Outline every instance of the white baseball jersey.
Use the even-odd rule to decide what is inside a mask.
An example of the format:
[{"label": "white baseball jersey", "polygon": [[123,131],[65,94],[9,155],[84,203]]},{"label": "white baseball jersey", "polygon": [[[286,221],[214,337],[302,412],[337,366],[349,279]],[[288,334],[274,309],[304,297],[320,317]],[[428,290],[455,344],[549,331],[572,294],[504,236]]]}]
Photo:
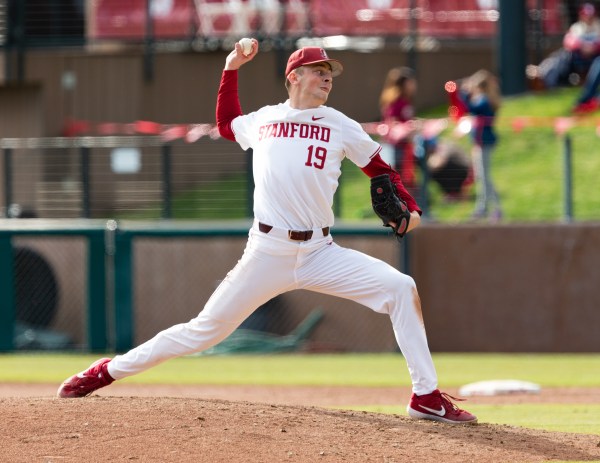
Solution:
[{"label": "white baseball jersey", "polygon": [[244,150],[253,148],[253,171],[255,184],[254,201],[254,217],[264,223],[280,228],[302,230],[332,226],[334,222],[332,207],[334,194],[338,186],[338,179],[341,173],[341,162],[345,156],[360,167],[366,166],[381,149],[380,145],[371,139],[358,123],[335,109],[325,106],[303,110],[293,109],[288,102],[264,107],[255,112],[235,118],[231,125],[237,141]]}]

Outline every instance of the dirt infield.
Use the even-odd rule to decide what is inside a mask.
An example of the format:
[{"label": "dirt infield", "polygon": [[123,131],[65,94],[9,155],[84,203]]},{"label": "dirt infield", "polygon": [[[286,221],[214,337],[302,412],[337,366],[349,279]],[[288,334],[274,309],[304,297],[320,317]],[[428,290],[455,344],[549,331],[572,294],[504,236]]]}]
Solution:
[{"label": "dirt infield", "polygon": [[[406,400],[409,391],[387,388],[283,388],[250,386],[204,387],[154,387],[125,384],[114,385],[91,398],[68,400],[53,398],[56,385],[0,385],[0,432],[2,436],[2,462],[111,462],[115,461],[228,463],[235,462],[411,462],[428,463],[573,461],[600,461],[600,436],[569,434],[485,424],[458,427],[411,420],[403,416],[325,409],[313,405],[328,406],[368,403],[397,403]],[[543,402],[552,400],[551,393],[537,396],[517,396],[500,399],[504,402]],[[474,399],[474,403],[493,403],[498,398]],[[556,395],[573,397],[574,389]],[[600,401],[600,393],[592,392],[593,402]]]}]

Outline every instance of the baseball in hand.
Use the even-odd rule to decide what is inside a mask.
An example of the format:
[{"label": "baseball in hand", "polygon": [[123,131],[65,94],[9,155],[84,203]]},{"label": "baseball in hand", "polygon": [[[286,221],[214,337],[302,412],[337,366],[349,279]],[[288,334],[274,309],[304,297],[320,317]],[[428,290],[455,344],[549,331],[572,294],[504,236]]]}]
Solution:
[{"label": "baseball in hand", "polygon": [[253,43],[251,39],[249,38],[242,38],[239,42],[240,45],[244,56],[247,56],[252,53]]}]

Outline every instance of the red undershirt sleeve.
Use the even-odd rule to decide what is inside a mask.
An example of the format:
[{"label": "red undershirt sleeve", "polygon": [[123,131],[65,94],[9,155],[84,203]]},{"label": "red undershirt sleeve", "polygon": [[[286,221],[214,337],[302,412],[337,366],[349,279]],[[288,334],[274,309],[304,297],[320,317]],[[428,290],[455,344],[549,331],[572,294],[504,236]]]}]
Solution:
[{"label": "red undershirt sleeve", "polygon": [[405,201],[410,212],[417,211],[421,216],[422,212],[415,200],[406,189],[403,184],[399,173],[392,168],[389,164],[385,163],[379,154],[378,154],[371,159],[370,163],[361,169],[366,175],[372,178],[378,175],[389,174],[392,182],[396,187],[397,192],[401,199]]},{"label": "red undershirt sleeve", "polygon": [[221,136],[231,141],[235,141],[235,135],[231,126],[232,121],[237,117],[243,114],[239,100],[238,91],[238,70],[223,70],[217,97],[216,112],[216,119],[218,130]]}]

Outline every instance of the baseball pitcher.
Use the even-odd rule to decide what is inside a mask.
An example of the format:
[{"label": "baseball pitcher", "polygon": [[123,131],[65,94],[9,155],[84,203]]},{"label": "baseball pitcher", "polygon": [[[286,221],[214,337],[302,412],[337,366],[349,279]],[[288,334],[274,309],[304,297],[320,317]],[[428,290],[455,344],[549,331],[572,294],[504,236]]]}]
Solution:
[{"label": "baseball pitcher", "polygon": [[428,347],[418,293],[413,279],[380,260],[336,244],[329,232],[334,220],[332,206],[343,159],[348,158],[372,179],[371,191],[373,207],[385,224],[401,237],[420,223],[420,208],[404,188],[399,175],[380,156],[381,146],[370,138],[357,122],[325,104],[332,89],[333,82],[343,71],[343,65],[318,47],[305,47],[290,54],[285,73],[285,83],[288,93],[287,101],[243,115],[238,96],[238,70],[255,58],[259,43],[253,39],[250,50],[238,43],[226,59],[217,99],[216,116],[219,132],[225,138],[236,142],[244,149],[253,148],[254,202],[254,221],[243,256],[215,291],[197,317],[158,333],[155,337],[126,353],[110,359],[100,359],[84,371],[67,379],[58,390],[58,397],[84,397],[116,380],[139,373],[168,359],[202,351],[224,340],[257,308],[279,294],[296,289],[305,289],[353,300],[377,312],[389,315],[398,344],[406,360],[412,383],[413,393],[407,408],[410,417],[440,421],[449,424],[475,423],[478,418],[456,406],[448,395],[439,391],[436,372]]}]

